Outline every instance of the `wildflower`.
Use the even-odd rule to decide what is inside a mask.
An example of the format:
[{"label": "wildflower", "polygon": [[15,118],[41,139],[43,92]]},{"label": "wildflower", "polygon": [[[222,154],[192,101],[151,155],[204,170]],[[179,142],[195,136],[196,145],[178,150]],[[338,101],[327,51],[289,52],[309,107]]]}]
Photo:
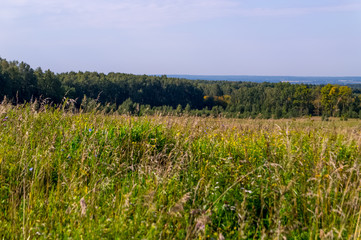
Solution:
[{"label": "wildflower", "polygon": [[93,131],[91,130],[93,129],[89,128],[89,132]]},{"label": "wildflower", "polygon": [[241,189],[245,191],[247,193],[252,193],[252,191],[250,190],[244,189],[246,188],[241,187]]},{"label": "wildflower", "polygon": [[30,169],[29,167],[29,171],[33,171],[33,170],[32,166]]}]

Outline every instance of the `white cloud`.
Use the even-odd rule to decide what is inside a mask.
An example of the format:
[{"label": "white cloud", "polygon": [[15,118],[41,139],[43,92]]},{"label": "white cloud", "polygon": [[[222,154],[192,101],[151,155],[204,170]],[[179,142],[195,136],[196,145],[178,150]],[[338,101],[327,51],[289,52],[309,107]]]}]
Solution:
[{"label": "white cloud", "polygon": [[103,5],[97,10],[97,6],[90,4],[84,12],[84,20],[87,22],[92,22],[93,25],[101,25],[105,24],[120,27],[154,26],[161,26],[206,19],[227,15],[229,8],[235,4],[227,0],[182,0],[144,1],[133,1],[124,1],[121,3],[110,3]]},{"label": "white cloud", "polygon": [[80,26],[84,27],[137,28],[160,26],[164,26],[210,19],[226,16],[266,16],[270,17],[275,16],[295,16],[321,12],[354,11],[360,11],[361,4],[349,4],[336,6],[332,6],[308,8],[279,8],[275,9],[267,8],[242,8],[241,6],[243,1],[227,0],[123,0],[119,1],[113,0],[35,0],[2,0],[0,11],[0,21],[5,23],[17,20],[22,21],[28,17],[34,18],[43,24],[47,24],[55,27]]},{"label": "white cloud", "polygon": [[270,8],[261,8],[245,9],[241,9],[240,8],[239,13],[246,16],[271,16],[269,17],[276,16],[297,16],[310,14],[315,13],[339,12],[347,12],[360,11],[361,9],[361,4],[346,4],[344,5],[331,6],[319,7],[297,8],[280,8],[276,9]]},{"label": "white cloud", "polygon": [[124,28],[142,26],[159,26],[212,18],[227,15],[232,7],[236,6],[236,3],[230,0],[153,0],[149,1],[139,0],[108,1],[84,0],[65,0],[61,1],[55,0],[50,0],[46,1],[40,0],[5,0],[2,4],[2,9],[0,10],[1,18],[11,20],[28,16],[37,16],[43,18],[42,20],[49,23],[58,25],[66,24],[86,26],[100,26],[98,27],[110,26]]}]

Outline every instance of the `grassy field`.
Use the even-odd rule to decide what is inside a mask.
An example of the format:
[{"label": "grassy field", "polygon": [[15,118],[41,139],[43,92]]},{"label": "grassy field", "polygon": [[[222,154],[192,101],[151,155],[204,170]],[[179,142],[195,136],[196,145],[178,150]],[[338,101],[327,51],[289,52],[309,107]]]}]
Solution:
[{"label": "grassy field", "polygon": [[249,120],[182,117],[132,117],[94,113],[74,113],[44,107],[41,111],[34,111],[32,105],[14,107],[3,103],[0,108],[0,239],[219,239],[359,239],[361,235],[361,151],[361,125],[359,120],[340,121],[336,120],[324,122],[319,119],[273,120]]}]

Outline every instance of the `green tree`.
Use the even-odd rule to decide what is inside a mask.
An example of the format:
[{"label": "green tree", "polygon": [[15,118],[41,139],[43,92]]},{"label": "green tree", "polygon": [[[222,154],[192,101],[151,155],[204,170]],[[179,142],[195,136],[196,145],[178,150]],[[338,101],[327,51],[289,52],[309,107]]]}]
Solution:
[{"label": "green tree", "polygon": [[184,112],[189,114],[191,110],[191,106],[188,104],[190,103],[188,103],[185,108],[184,111]]},{"label": "green tree", "polygon": [[121,114],[133,114],[135,113],[137,108],[137,104],[133,102],[129,97],[128,99],[127,99],[119,106],[118,111]]},{"label": "green tree", "polygon": [[340,88],[339,86],[338,98],[338,102],[337,100],[338,105],[338,109],[340,109],[340,113],[341,115],[345,114],[349,111],[349,107],[352,101],[352,90],[350,87],[346,86],[341,86]]},{"label": "green tree", "polygon": [[38,79],[38,84],[40,95],[42,95],[46,98],[50,98],[53,101],[57,103],[61,101],[61,100],[64,95],[64,91],[62,87],[62,85],[59,79],[52,71],[48,70],[43,73],[41,69],[39,67],[35,72],[36,75]]},{"label": "green tree", "polygon": [[182,105],[178,104],[178,105],[175,111],[176,111],[176,113],[179,117],[182,113]]},{"label": "green tree", "polygon": [[[0,102],[3,99],[7,92],[7,87],[8,83],[7,80],[4,75],[2,70],[2,66],[0,63],[0,99],[1,97]],[[2,60],[0,57],[0,61]]]},{"label": "green tree", "polygon": [[295,90],[293,104],[299,109],[299,113],[301,116],[307,114],[308,114],[311,103],[310,104],[311,98],[310,90],[309,90],[306,85],[298,85]]},{"label": "green tree", "polygon": [[22,99],[25,100],[29,100],[33,97],[37,97],[37,79],[33,69],[27,64],[23,62],[19,63],[20,85],[19,93]]},{"label": "green tree", "polygon": [[323,114],[326,115],[330,116],[334,116],[336,111],[337,103],[339,95],[339,86],[337,85],[328,84],[322,88],[321,89],[321,102],[323,109]]}]

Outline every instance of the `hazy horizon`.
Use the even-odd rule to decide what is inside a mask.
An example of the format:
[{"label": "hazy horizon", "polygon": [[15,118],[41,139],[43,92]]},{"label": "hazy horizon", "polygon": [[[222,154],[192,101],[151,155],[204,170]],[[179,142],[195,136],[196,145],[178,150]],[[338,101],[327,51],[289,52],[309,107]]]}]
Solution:
[{"label": "hazy horizon", "polygon": [[361,4],[359,0],[327,0],[313,1],[277,0],[273,1],[229,0],[122,0],[118,1],[112,0],[101,1],[93,0],[55,0],[51,1],[31,0],[3,0],[0,12],[0,23],[2,27],[2,36],[0,40],[0,57],[10,60],[25,61],[33,67],[39,67],[57,72],[81,71],[116,72],[155,75],[198,75],[265,76],[330,77],[361,76],[360,60],[361,56]]},{"label": "hazy horizon", "polygon": [[[70,72],[96,72],[106,74],[108,74],[112,72],[117,73],[139,75],[160,76],[165,75],[169,77],[185,76],[204,77],[208,77],[206,76],[213,77],[284,77],[307,78],[343,78],[341,77],[350,78],[361,78],[361,75],[267,75],[245,74],[183,74],[181,73],[177,74],[151,73],[136,73],[116,71],[106,71],[108,72],[93,70],[86,69],[80,70],[73,70],[63,71],[59,72],[49,68],[44,68],[41,66],[35,66],[30,64],[30,67],[34,69],[39,68],[43,70],[50,70],[57,74],[65,73]],[[0,58],[5,59],[8,61],[13,61],[29,63],[20,59],[9,59],[4,56],[0,56]],[[196,79],[194,78],[188,78],[191,79]]]}]

